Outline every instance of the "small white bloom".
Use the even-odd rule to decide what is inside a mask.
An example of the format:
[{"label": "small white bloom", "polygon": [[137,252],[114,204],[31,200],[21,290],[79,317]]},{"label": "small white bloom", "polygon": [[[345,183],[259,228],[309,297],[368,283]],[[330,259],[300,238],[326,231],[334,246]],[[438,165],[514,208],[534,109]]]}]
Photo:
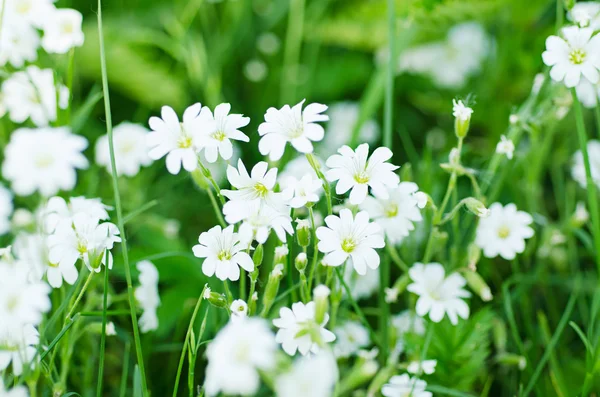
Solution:
[{"label": "small white bloom", "polygon": [[38,33],[32,26],[14,21],[9,21],[6,17],[3,19],[2,34],[0,37],[0,65],[4,66],[9,63],[16,68],[21,68],[27,62],[34,62],[37,58],[37,50],[40,42]]},{"label": "small white bloom", "polygon": [[403,339],[404,334],[409,333],[413,333],[417,335],[424,335],[426,330],[425,327],[425,322],[423,318],[408,310],[405,310],[392,318],[392,323],[396,331],[398,339]]},{"label": "small white bloom", "polygon": [[378,148],[369,156],[369,144],[360,144],[354,152],[349,146],[342,146],[335,155],[328,158],[326,165],[331,169],[325,173],[328,181],[337,181],[336,194],[343,194],[352,189],[350,195],[350,203],[356,205],[362,203],[368,194],[368,188],[370,187],[374,196],[384,199],[389,199],[388,188],[396,187],[399,183],[399,178],[394,172],[398,167],[387,162],[392,156],[392,151],[385,147]]},{"label": "small white bloom", "polygon": [[20,229],[27,228],[35,223],[35,217],[33,213],[26,209],[18,208],[14,210],[11,222],[15,228]]},{"label": "small white bloom", "polygon": [[319,241],[318,250],[326,254],[322,263],[327,266],[340,266],[351,257],[353,266],[358,274],[365,275],[368,268],[375,269],[379,266],[380,262],[379,256],[375,249],[384,247],[385,243],[381,233],[381,228],[376,224],[369,221],[369,214],[365,211],[361,211],[354,217],[349,209],[340,210],[340,216],[331,215],[325,218],[326,227],[319,227],[316,232]]},{"label": "small white bloom", "polygon": [[240,158],[237,169],[229,164],[227,171],[227,176],[230,183],[236,190],[221,189],[221,193],[231,201],[238,201],[249,202],[256,199],[260,199],[266,202],[276,194],[273,191],[275,186],[278,172],[277,168],[271,168],[269,171],[267,162],[258,162],[252,169],[251,174],[249,174],[242,160]]},{"label": "small white bloom", "polygon": [[[376,269],[367,268],[366,274],[362,275],[358,274],[354,269],[351,258],[350,258],[344,272],[344,279],[352,293],[352,297],[356,300],[365,299],[370,297],[378,290],[380,283],[379,271]],[[344,289],[342,292],[345,297],[346,292]]]},{"label": "small white bloom", "polygon": [[[587,147],[590,164],[592,180],[600,190],[600,141],[596,140],[589,140]],[[587,184],[586,175],[582,152],[579,150],[573,156],[571,172],[573,179],[578,182],[581,187],[585,189],[587,188]]]},{"label": "small white bloom", "polygon": [[388,397],[431,397],[434,395],[430,392],[426,391],[427,384],[426,382],[415,377],[412,378],[407,374],[397,376],[393,376],[388,383],[383,386],[381,392],[383,396]]},{"label": "small white bloom", "polygon": [[304,100],[293,107],[286,105],[279,109],[273,108],[269,108],[265,114],[265,122],[261,123],[258,130],[260,136],[262,137],[259,143],[259,150],[262,155],[268,155],[272,161],[277,161],[282,157],[287,143],[290,142],[295,149],[302,153],[313,153],[313,145],[311,141],[322,141],[324,134],[324,128],[317,122],[327,121],[329,117],[321,113],[327,110],[327,106],[316,103],[310,104],[302,111]]},{"label": "small white bloom", "polygon": [[[314,170],[305,156],[299,156],[290,161],[279,175],[278,181],[282,190],[295,187],[295,183],[300,179],[306,175],[310,175],[312,179],[318,179],[318,177]],[[316,155],[315,158],[321,165],[322,172],[326,172],[323,166],[324,162],[319,158]]]},{"label": "small white bloom", "polygon": [[339,375],[336,360],[329,351],[323,351],[313,356],[303,357],[294,362],[293,367],[290,372],[279,375],[275,382],[276,397],[329,397],[333,395],[333,391]]},{"label": "small white bloom", "polygon": [[589,219],[590,216],[588,211],[587,211],[585,203],[581,202],[577,202],[575,213],[574,211],[573,217],[575,221],[581,224],[586,224]]},{"label": "small white bloom", "polygon": [[576,26],[570,26],[562,29],[563,38],[553,35],[548,37],[546,41],[546,50],[542,55],[543,60],[546,65],[551,66],[550,77],[555,81],[563,81],[567,88],[574,87],[578,85],[583,74],[592,84],[598,83],[600,76],[598,70],[600,67],[600,35],[596,35],[592,37],[594,31],[590,28],[580,28]]},{"label": "small white bloom", "polygon": [[275,367],[277,346],[274,337],[265,320],[252,318],[247,318],[237,321],[229,322],[217,335],[207,348],[208,365],[206,371],[205,389],[208,396],[214,396],[221,392],[228,395],[240,395],[247,396],[254,395],[260,387],[260,378],[259,371],[271,370]]},{"label": "small white bloom", "polygon": [[242,132],[238,129],[248,125],[250,121],[249,117],[244,117],[240,114],[228,114],[231,109],[231,105],[227,103],[217,105],[213,114],[207,106],[203,108],[200,115],[201,122],[200,126],[202,131],[201,146],[204,150],[204,155],[209,163],[213,163],[217,161],[219,154],[225,160],[231,159],[233,152],[233,147],[231,140],[249,142],[249,138]]},{"label": "small white bloom", "polygon": [[6,390],[2,379],[0,379],[0,396],[3,397],[29,397],[29,394],[26,387],[24,386],[17,386],[13,388]]},{"label": "small white bloom", "polygon": [[453,99],[453,116],[457,119],[461,121],[469,121],[471,118],[473,111],[473,109],[464,105],[464,103],[460,100]]},{"label": "small white bloom", "polygon": [[179,173],[182,165],[185,170],[191,172],[197,168],[197,153],[202,147],[200,128],[202,121],[200,116],[202,107],[200,103],[196,103],[186,109],[183,115],[183,121],[180,123],[178,116],[172,108],[168,106],[163,106],[161,110],[161,118],[153,116],[149,120],[149,125],[152,130],[147,136],[147,143],[150,150],[148,154],[151,159],[158,160],[166,155],[166,166],[168,171],[174,175]]},{"label": "small white bloom", "polygon": [[505,137],[507,136],[502,135],[501,138],[496,147],[496,153],[500,154],[504,154],[510,161],[513,157],[513,155],[515,148],[514,143],[509,139]]},{"label": "small white bloom", "polygon": [[205,285],[205,289],[203,294],[203,298],[205,299],[209,299],[211,295],[212,290],[211,289],[211,288],[207,286],[209,285]]},{"label": "small white bloom", "polygon": [[[114,145],[116,166],[118,175],[125,175],[131,177],[137,175],[141,167],[150,165],[153,161],[149,156],[145,143],[148,132],[146,128],[140,125],[127,122],[123,122],[114,128],[113,135],[113,141]],[[103,166],[110,172],[112,167],[111,166],[108,135],[103,135],[97,140],[95,148],[95,159],[97,164]]]},{"label": "small white bloom", "polygon": [[[359,119],[360,109],[360,104],[355,102],[340,102],[331,105],[328,110],[330,120],[327,124],[325,136],[318,148],[320,153],[324,156],[329,156],[333,154],[343,145],[350,141],[355,127]],[[364,122],[358,133],[358,141],[373,144],[377,141],[380,135],[380,131],[377,122],[371,119]]]},{"label": "small white bloom", "polygon": [[233,224],[243,221],[239,229],[240,240],[246,243],[246,246],[254,240],[261,244],[265,243],[272,229],[282,242],[286,242],[286,233],[292,235],[294,231],[289,211],[281,212],[274,208],[265,204],[259,199],[248,202],[238,201],[229,201],[224,207],[223,212],[228,223]]},{"label": "small white bloom", "polygon": [[416,196],[418,192],[418,186],[412,182],[402,182],[395,188],[389,189],[389,199],[383,199],[368,197],[365,200],[360,206],[361,210],[367,211],[369,215],[383,230],[389,242],[395,245],[399,243],[415,229],[413,222],[419,222],[423,219],[419,207],[422,197]]},{"label": "small white bloom", "polygon": [[419,375],[418,374],[421,372],[428,375],[433,374],[435,370],[437,364],[437,360],[425,360],[421,362],[417,361],[410,362],[406,370],[410,373]]},{"label": "small white bloom", "polygon": [[113,322],[112,321],[108,323],[107,322],[105,332],[106,336],[113,336],[117,335],[115,326]]},{"label": "small white bloom", "polygon": [[43,128],[35,129],[21,128],[12,133],[10,141],[5,150],[5,157],[2,167],[2,175],[11,182],[12,189],[16,194],[26,196],[38,191],[45,196],[55,195],[60,190],[69,191],[75,187],[77,177],[75,169],[84,169],[88,167],[88,162],[82,151],[88,146],[85,138],[72,134],[66,126],[58,128]]},{"label": "small white bloom", "polygon": [[7,189],[4,186],[0,185],[0,235],[8,233],[10,230],[11,223],[10,222],[10,217],[13,211],[13,207],[12,196],[11,192]]},{"label": "small white bloom", "polygon": [[575,3],[571,9],[567,14],[567,18],[577,24],[581,27],[588,27],[596,31],[600,29],[600,3],[591,1],[585,2],[579,2]]},{"label": "small white bloom", "polygon": [[30,25],[37,27],[41,27],[44,21],[51,12],[55,9],[54,4],[54,0],[5,0],[0,3],[0,10],[2,10],[2,6],[5,5],[4,16],[5,20],[15,21],[21,24]]},{"label": "small white bloom", "polygon": [[205,259],[202,265],[202,270],[205,275],[209,277],[215,275],[221,280],[228,280],[237,281],[240,276],[240,267],[249,272],[254,271],[254,264],[251,258],[247,253],[243,251],[244,247],[240,240],[238,233],[234,233],[234,226],[231,225],[224,229],[217,225],[199,236],[199,244],[192,247],[194,256]]},{"label": "small white bloom", "polygon": [[290,206],[293,208],[300,208],[305,206],[310,203],[311,204],[319,201],[319,196],[322,186],[322,180],[313,178],[310,174],[306,174],[298,181],[292,184],[294,187],[294,196],[290,202]]},{"label": "small white bloom", "polygon": [[244,300],[240,299],[235,299],[230,306],[231,314],[231,319],[232,321],[236,321],[240,319],[246,318],[248,314],[248,306],[246,302]]},{"label": "small white bloom", "polygon": [[440,322],[446,313],[454,326],[458,323],[458,316],[466,320],[469,316],[469,306],[460,298],[467,298],[471,294],[463,288],[466,284],[466,280],[458,273],[454,273],[446,277],[444,268],[441,264],[437,263],[424,264],[420,263],[415,263],[409,271],[409,275],[413,283],[407,286],[407,290],[419,295],[416,305],[416,313],[422,317],[429,313],[429,318],[434,322]]},{"label": "small white bloom", "polygon": [[260,34],[257,38],[256,45],[259,51],[267,55],[272,55],[278,52],[281,45],[281,41],[277,35],[271,32],[266,32]]},{"label": "small white bloom", "polygon": [[46,16],[43,23],[43,27],[44,35],[42,39],[42,46],[46,52],[50,53],[63,54],[67,53],[71,48],[83,46],[84,40],[84,35],[82,31],[82,14],[77,10],[66,8],[55,9]]},{"label": "small white bloom", "polygon": [[43,219],[44,227],[46,232],[51,233],[54,231],[58,223],[63,220],[72,221],[73,216],[79,213],[84,213],[93,218],[100,220],[109,220],[108,210],[113,208],[103,204],[99,198],[87,198],[82,196],[69,198],[69,202],[65,201],[62,197],[56,196],[49,199],[46,205],[39,210],[39,212]]},{"label": "small white bloom", "polygon": [[[30,362],[32,369],[34,366],[33,359],[36,354],[39,341],[39,333],[30,323],[22,327],[14,329],[6,328],[0,325],[0,371],[4,371],[12,361],[12,371],[14,375],[18,376],[22,374],[24,369]],[[0,396],[4,396],[3,395],[0,388]]]},{"label": "small white bloom", "polygon": [[576,90],[577,97],[583,106],[590,109],[596,107],[600,97],[600,85],[590,83],[584,76],[575,88]]},{"label": "small white bloom", "polygon": [[385,296],[385,302],[388,303],[393,303],[397,302],[399,293],[400,291],[396,288],[387,288],[387,286],[384,290]]},{"label": "small white bloom", "polygon": [[30,280],[40,281],[44,275],[49,270],[50,264],[48,258],[48,251],[46,234],[40,233],[31,233],[21,232],[16,237],[13,243],[13,253],[19,264],[28,268]]},{"label": "small white bloom", "polygon": [[512,125],[516,125],[519,121],[520,120],[518,115],[516,114],[511,114],[509,117],[509,123]]},{"label": "small white bloom", "polygon": [[327,285],[321,284],[320,285],[314,288],[313,293],[315,300],[322,299],[327,299],[332,291],[326,286]]},{"label": "small white bloom", "polygon": [[525,249],[525,240],[534,236],[534,231],[530,226],[534,219],[527,213],[522,211],[518,211],[515,204],[509,204],[503,207],[501,203],[493,203],[490,207],[490,215],[486,218],[480,219],[477,230],[475,243],[482,249],[485,257],[492,258],[499,255],[503,258],[509,260],[514,259],[517,253],[522,253]]},{"label": "small white bloom", "polygon": [[3,82],[2,87],[3,104],[6,108],[12,121],[18,124],[22,124],[29,118],[36,126],[45,127],[57,119],[57,108],[65,109],[68,105],[69,99],[69,91],[67,87],[60,84],[56,87],[54,77],[54,73],[52,69],[40,69],[36,66],[30,65],[23,71],[16,72]]},{"label": "small white bloom", "polygon": [[280,246],[275,247],[274,255],[275,259],[274,262],[277,263],[281,262],[283,258],[285,258],[289,253],[288,245],[284,244]]},{"label": "small white bloom", "polygon": [[335,356],[339,358],[349,357],[355,354],[360,350],[367,347],[370,343],[370,339],[368,331],[360,322],[354,321],[346,321],[343,325],[336,327],[333,331],[336,336],[336,342],[333,349]]},{"label": "small white bloom", "polygon": [[143,313],[139,320],[140,330],[144,333],[157,329],[159,324],[156,311],[160,303],[158,288],[159,275],[158,271],[152,262],[146,260],[138,263],[136,267],[140,273],[139,278],[140,286],[135,289],[135,298],[142,309]]},{"label": "small white bloom", "polygon": [[329,343],[335,340],[335,334],[325,328],[330,316],[326,313],[322,324],[316,324],[316,307],[315,302],[310,302],[306,304],[299,302],[292,304],[292,308],[282,307],[279,312],[279,318],[273,320],[273,325],[279,329],[276,335],[276,341],[281,344],[283,350],[291,356],[295,355],[298,350],[303,356],[312,353],[318,353],[320,344]]}]

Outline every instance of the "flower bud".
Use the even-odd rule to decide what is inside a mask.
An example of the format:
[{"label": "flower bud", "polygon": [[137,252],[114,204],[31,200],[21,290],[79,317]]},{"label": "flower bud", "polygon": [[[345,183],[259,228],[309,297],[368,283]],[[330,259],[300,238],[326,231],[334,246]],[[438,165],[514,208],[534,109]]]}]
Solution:
[{"label": "flower bud", "polygon": [[461,100],[453,100],[453,115],[455,118],[455,133],[458,138],[461,139],[467,136],[470,124],[471,114],[472,116],[473,111],[470,107],[466,107]]},{"label": "flower bud", "polygon": [[[222,294],[215,292],[210,291],[211,290],[207,288],[205,292],[204,296],[209,295],[207,299],[212,306],[219,308],[226,308],[227,306],[227,301],[226,297]],[[207,293],[209,290],[208,294]]]},{"label": "flower bud", "polygon": [[469,286],[474,292],[478,294],[483,301],[490,301],[494,298],[489,287],[483,279],[476,271],[466,270],[462,272]]},{"label": "flower bud", "polygon": [[209,186],[208,181],[201,170],[200,169],[196,169],[190,173],[191,176],[196,185],[202,189],[205,190],[209,189]]},{"label": "flower bud", "polygon": [[512,353],[502,353],[497,355],[496,359],[498,363],[505,365],[512,366],[517,366],[520,370],[524,370],[527,365],[527,361],[525,357]]},{"label": "flower bud", "polygon": [[311,235],[310,228],[310,224],[308,220],[296,219],[297,224],[296,229],[297,240],[300,246],[307,248],[310,244]]},{"label": "flower bud", "polygon": [[256,270],[262,263],[264,254],[264,249],[262,244],[258,244],[258,245],[255,250],[252,259]]},{"label": "flower bud", "polygon": [[507,333],[506,324],[499,318],[493,318],[492,330],[494,345],[498,352],[505,352],[507,344]]},{"label": "flower bud", "polygon": [[468,210],[477,216],[483,218],[489,216],[490,210],[486,208],[484,204],[478,200],[471,197],[469,197],[463,200],[464,205],[466,206]]},{"label": "flower bud", "polygon": [[274,263],[286,263],[287,261],[287,255],[289,254],[289,250],[286,244],[281,245],[275,248]]},{"label": "flower bud", "polygon": [[481,248],[475,244],[473,243],[468,246],[468,268],[472,271],[476,271],[477,265],[480,259],[481,255]]},{"label": "flower bud", "polygon": [[298,271],[302,273],[303,273],[307,265],[308,261],[306,253],[302,252],[297,255],[297,256],[295,260],[295,266]]},{"label": "flower bud", "polygon": [[248,313],[248,307],[247,303],[243,300],[239,299],[233,301],[230,307],[231,313],[231,319],[235,321],[243,318],[247,317]]},{"label": "flower bud", "polygon": [[577,202],[576,209],[571,218],[570,222],[572,226],[576,228],[580,228],[586,224],[589,220],[590,216],[583,202]]},{"label": "flower bud", "polygon": [[399,277],[391,288],[385,288],[385,302],[390,303],[396,302],[399,294],[403,293],[408,285],[411,281],[411,280],[408,274],[404,274],[403,276]]},{"label": "flower bud", "polygon": [[277,295],[279,289],[280,281],[283,276],[284,265],[279,262],[273,269],[269,275],[267,283],[263,297],[263,308],[261,314],[262,317],[266,317]]},{"label": "flower bud", "polygon": [[328,299],[331,292],[329,288],[322,284],[313,289],[313,297],[316,305],[315,314],[315,320],[318,324],[322,324],[325,318],[325,315],[328,311],[329,307],[329,303]]}]

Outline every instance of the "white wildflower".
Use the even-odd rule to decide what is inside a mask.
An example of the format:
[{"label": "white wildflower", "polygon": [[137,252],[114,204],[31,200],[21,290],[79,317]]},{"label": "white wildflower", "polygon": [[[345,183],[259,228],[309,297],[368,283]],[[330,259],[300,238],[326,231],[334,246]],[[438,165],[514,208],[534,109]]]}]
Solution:
[{"label": "white wildflower", "polygon": [[136,266],[140,273],[139,278],[140,286],[135,289],[135,298],[143,311],[142,315],[139,319],[140,330],[144,333],[157,329],[159,324],[156,311],[160,303],[158,288],[159,275],[158,271],[152,262],[146,260],[138,263]]},{"label": "white wildflower", "polygon": [[426,382],[415,377],[412,378],[407,374],[397,376],[393,376],[388,383],[383,386],[381,392],[384,397],[431,397],[434,395],[430,392],[426,391],[427,384]]},{"label": "white wildflower", "polygon": [[[590,162],[591,173],[592,179],[596,186],[600,189],[600,141],[596,140],[589,140],[587,146],[588,154]],[[578,182],[581,187],[585,189],[587,188],[587,184],[586,175],[582,152],[579,150],[573,156],[571,172],[573,179]]]},{"label": "white wildflower", "polygon": [[359,322],[355,321],[346,321],[343,325],[336,327],[333,331],[336,336],[336,342],[333,349],[335,356],[339,358],[345,357],[349,357],[355,354],[360,350],[369,346],[370,342],[370,338],[368,330]]},{"label": "white wildflower", "polygon": [[[136,176],[142,166],[149,166],[153,160],[149,157],[147,148],[145,143],[148,132],[146,128],[138,124],[123,122],[114,128],[113,133],[113,139],[117,174],[131,177]],[[97,164],[103,166],[110,172],[112,168],[111,163],[109,147],[108,135],[103,135],[97,140],[95,148],[95,160]]]},{"label": "white wildflower", "polygon": [[56,8],[44,18],[43,26],[44,35],[41,42],[42,46],[46,52],[50,53],[63,54],[67,53],[70,49],[82,46],[84,42],[84,35],[82,31],[82,14],[77,10],[66,8]]},{"label": "white wildflower", "polygon": [[233,146],[231,140],[235,140],[245,142],[249,142],[249,138],[242,132],[238,129],[248,125],[250,121],[249,117],[244,117],[240,114],[228,114],[231,109],[231,105],[227,103],[217,105],[213,114],[207,106],[203,108],[200,115],[202,136],[200,145],[204,150],[204,155],[209,163],[213,163],[217,161],[219,154],[225,160],[231,159],[233,152]]},{"label": "white wildflower", "polygon": [[496,153],[500,154],[504,154],[510,161],[513,157],[513,155],[515,148],[514,143],[509,139],[505,137],[507,136],[502,135],[501,138],[496,147]]},{"label": "white wildflower", "polygon": [[323,351],[313,356],[303,357],[295,361],[291,371],[278,376],[275,382],[276,397],[328,397],[332,396],[339,375],[336,360],[329,351]]}]

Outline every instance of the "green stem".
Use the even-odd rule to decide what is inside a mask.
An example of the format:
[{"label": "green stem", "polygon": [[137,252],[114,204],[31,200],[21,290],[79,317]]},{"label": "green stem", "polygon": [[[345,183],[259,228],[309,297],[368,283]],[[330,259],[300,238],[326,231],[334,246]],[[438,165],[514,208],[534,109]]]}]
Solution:
[{"label": "green stem", "polygon": [[103,302],[102,321],[102,328],[100,349],[99,368],[98,373],[97,396],[98,397],[102,396],[103,377],[105,356],[106,338],[107,311],[108,301],[108,275],[109,269],[105,265],[104,270]]},{"label": "green stem", "polygon": [[125,397],[127,389],[127,383],[129,364],[130,351],[131,345],[128,340],[125,345],[125,351],[123,361],[123,365],[121,379],[120,390],[119,397]]},{"label": "green stem", "polygon": [[198,157],[198,164],[200,167],[202,171],[204,176],[209,180],[221,202],[221,206],[225,204],[225,199],[222,195],[219,187],[217,182],[216,182],[209,169],[205,167]]},{"label": "green stem", "polygon": [[121,248],[125,270],[128,296],[130,310],[137,358],[142,384],[142,396],[148,396],[143,355],[138,325],[132,281],[131,271],[129,261],[126,235],[124,227],[124,220],[118,184],[118,180],[115,155],[110,102],[104,41],[102,19],[102,0],[98,0],[98,28],[100,52],[102,83],[107,131],[108,135],[109,149],[111,164],[111,174],[116,211],[121,239]]},{"label": "green stem", "polygon": [[383,145],[391,149],[392,149],[392,136],[393,114],[393,104],[394,80],[396,67],[395,46],[395,0],[387,0],[388,30],[388,48],[389,54],[387,76],[387,80],[385,96],[384,111],[385,115],[384,124]]},{"label": "green stem", "polygon": [[228,280],[224,280],[223,282],[225,294],[227,299],[228,305],[228,310],[233,300],[233,296],[231,292],[228,284]]},{"label": "green stem", "polygon": [[71,318],[75,310],[83,296],[89,285],[94,274],[94,273],[95,272],[91,271],[86,280],[81,290],[73,303],[70,305],[70,309],[66,317],[67,322]]},{"label": "green stem", "polygon": [[387,244],[386,242],[386,249],[390,256],[392,260],[399,268],[405,272],[408,272],[409,268],[407,264],[402,260],[398,252],[395,247],[388,242]]},{"label": "green stem", "polygon": [[318,261],[318,243],[316,235],[316,227],[314,217],[314,213],[312,207],[309,207],[309,214],[311,222],[313,243],[313,256],[309,272],[308,293],[309,298],[310,296],[310,290],[311,292]]},{"label": "green stem", "polygon": [[592,177],[589,156],[587,146],[587,135],[586,133],[582,107],[577,97],[575,89],[573,87],[572,92],[576,124],[580,147],[582,153],[586,176],[586,183],[588,203],[590,210],[592,225],[592,232],[594,240],[596,264],[599,272],[600,272],[600,220],[599,215],[598,200],[596,192],[596,187]]},{"label": "green stem", "polygon": [[288,101],[295,101],[296,87],[298,74],[297,74],[299,63],[304,24],[304,18],[305,0],[289,0],[288,25],[285,43],[284,56],[284,63],[282,71],[282,76],[280,90],[280,104],[284,105]]},{"label": "green stem", "polygon": [[599,137],[600,137],[600,99],[594,109],[596,124],[596,136]]}]

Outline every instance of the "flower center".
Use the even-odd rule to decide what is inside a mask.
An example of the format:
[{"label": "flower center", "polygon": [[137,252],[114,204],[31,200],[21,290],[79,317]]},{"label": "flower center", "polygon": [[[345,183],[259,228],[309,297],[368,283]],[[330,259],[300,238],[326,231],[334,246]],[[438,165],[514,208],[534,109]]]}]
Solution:
[{"label": "flower center", "polygon": [[23,1],[23,2],[17,5],[16,7],[16,11],[20,14],[27,14],[31,9],[32,4],[31,3],[30,1]]},{"label": "flower center", "polygon": [[586,54],[583,50],[579,49],[574,49],[569,55],[569,61],[573,64],[578,65],[582,64],[585,60],[586,58]]},{"label": "flower center", "polygon": [[47,168],[53,164],[54,163],[54,159],[52,155],[48,153],[42,153],[37,156],[37,157],[35,161],[36,166],[39,168]]},{"label": "flower center", "polygon": [[65,23],[63,23],[61,27],[61,32],[66,35],[73,33],[74,29],[73,25],[71,23],[67,22]]},{"label": "flower center", "polygon": [[254,189],[256,192],[260,197],[264,197],[268,194],[269,190],[264,184],[260,183],[257,183],[254,185]]},{"label": "flower center", "polygon": [[357,244],[356,243],[353,239],[349,238],[345,238],[347,239],[343,239],[341,245],[342,250],[348,253],[350,253],[355,249]]},{"label": "flower center", "polygon": [[216,131],[210,135],[213,139],[220,141],[223,141],[226,137],[225,133],[222,131]]},{"label": "flower center", "polygon": [[77,251],[81,254],[85,254],[88,250],[87,245],[85,242],[79,241],[77,247]]},{"label": "flower center", "polygon": [[362,184],[368,183],[370,179],[368,173],[367,175],[366,171],[362,171],[354,175],[354,178],[357,183]]},{"label": "flower center", "polygon": [[192,145],[192,140],[190,137],[186,136],[182,136],[178,139],[177,144],[179,148],[190,148]]},{"label": "flower center", "polygon": [[132,152],[136,145],[136,142],[132,141],[125,141],[120,147],[120,152],[124,154]]},{"label": "flower center", "polygon": [[385,216],[389,218],[393,218],[397,216],[398,212],[398,205],[394,203],[390,203],[385,209]]},{"label": "flower center", "polygon": [[503,225],[498,229],[497,233],[498,237],[502,239],[506,239],[510,234],[510,228],[505,225]]},{"label": "flower center", "polygon": [[221,250],[217,255],[217,258],[221,261],[226,261],[231,259],[231,257],[232,257],[230,252],[225,250]]},{"label": "flower center", "polygon": [[18,296],[9,296],[6,302],[6,307],[10,313],[11,312],[14,311],[17,307],[19,303],[19,299]]}]

